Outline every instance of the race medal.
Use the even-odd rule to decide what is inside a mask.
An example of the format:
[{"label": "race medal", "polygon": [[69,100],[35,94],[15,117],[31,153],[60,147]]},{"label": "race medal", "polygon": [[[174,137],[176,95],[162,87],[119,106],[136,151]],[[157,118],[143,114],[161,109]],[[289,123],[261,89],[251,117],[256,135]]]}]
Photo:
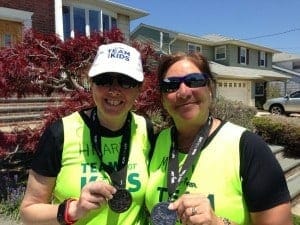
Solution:
[{"label": "race medal", "polygon": [[122,213],[129,209],[132,203],[132,197],[129,191],[125,189],[117,189],[117,192],[114,194],[112,199],[108,200],[108,204],[111,210],[117,213]]},{"label": "race medal", "polygon": [[176,223],[177,218],[177,214],[175,210],[169,210],[168,207],[170,203],[168,202],[161,202],[157,204],[156,204],[152,210],[150,216],[152,225],[175,225]]},{"label": "race medal", "polygon": [[131,119],[132,115],[129,113],[127,117],[126,122],[124,126],[126,131],[122,136],[120,147],[120,151],[117,164],[117,168],[114,167],[103,162],[103,156],[102,149],[98,146],[101,146],[101,130],[100,123],[98,119],[96,109],[94,109],[91,114],[92,121],[91,130],[91,141],[94,148],[99,158],[101,163],[101,167],[109,176],[113,186],[115,186],[117,190],[112,199],[108,200],[108,204],[111,210],[117,213],[122,213],[129,209],[132,203],[132,197],[129,191],[125,189],[126,185],[127,171],[127,165],[129,156],[130,136],[131,132],[130,131]]}]

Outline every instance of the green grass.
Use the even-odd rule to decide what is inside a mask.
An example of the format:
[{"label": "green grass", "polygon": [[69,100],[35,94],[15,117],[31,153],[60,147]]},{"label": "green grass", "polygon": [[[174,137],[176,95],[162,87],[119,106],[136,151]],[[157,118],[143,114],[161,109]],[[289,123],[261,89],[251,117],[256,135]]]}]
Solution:
[{"label": "green grass", "polygon": [[300,216],[298,216],[294,215],[293,217],[293,221],[294,225],[300,225]]}]

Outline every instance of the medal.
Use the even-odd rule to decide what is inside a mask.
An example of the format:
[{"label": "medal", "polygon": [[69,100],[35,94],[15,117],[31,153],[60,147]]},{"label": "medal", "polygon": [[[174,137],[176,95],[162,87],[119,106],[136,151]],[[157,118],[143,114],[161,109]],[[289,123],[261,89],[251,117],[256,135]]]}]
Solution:
[{"label": "medal", "polygon": [[152,210],[150,216],[152,225],[176,225],[177,215],[176,211],[170,210],[168,208],[169,202],[161,202],[157,204],[156,204]]},{"label": "medal", "polygon": [[127,131],[122,136],[119,158],[118,159],[117,168],[114,168],[113,166],[105,164],[103,161],[103,155],[101,147],[101,127],[98,125],[100,124],[98,119],[96,109],[94,109],[91,113],[92,122],[90,136],[91,134],[91,141],[94,148],[100,160],[101,164],[100,169],[103,169],[108,175],[112,183],[112,185],[116,187],[117,191],[114,195],[112,199],[108,200],[108,204],[111,210],[117,213],[122,213],[128,210],[132,203],[132,197],[130,192],[125,189],[126,185],[127,171],[127,166],[129,155],[130,137],[131,131],[130,133],[131,118],[131,114],[128,115],[125,126]]},{"label": "medal", "polygon": [[129,209],[132,203],[132,197],[129,191],[125,189],[117,189],[117,192],[114,194],[112,199],[108,200],[108,204],[111,210],[117,213],[122,213]]}]

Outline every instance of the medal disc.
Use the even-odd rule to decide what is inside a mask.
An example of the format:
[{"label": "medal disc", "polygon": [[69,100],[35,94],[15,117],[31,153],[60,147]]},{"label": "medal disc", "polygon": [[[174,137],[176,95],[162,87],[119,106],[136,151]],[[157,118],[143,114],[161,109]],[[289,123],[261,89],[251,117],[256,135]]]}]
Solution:
[{"label": "medal disc", "polygon": [[124,212],[130,208],[132,201],[132,197],[129,191],[125,189],[118,189],[116,193],[114,194],[112,199],[108,200],[108,204],[111,210],[112,210],[115,212],[120,213]]},{"label": "medal disc", "polygon": [[156,204],[152,210],[150,215],[151,219],[152,225],[176,225],[177,215],[176,211],[170,210],[168,208],[169,202],[163,202]]}]

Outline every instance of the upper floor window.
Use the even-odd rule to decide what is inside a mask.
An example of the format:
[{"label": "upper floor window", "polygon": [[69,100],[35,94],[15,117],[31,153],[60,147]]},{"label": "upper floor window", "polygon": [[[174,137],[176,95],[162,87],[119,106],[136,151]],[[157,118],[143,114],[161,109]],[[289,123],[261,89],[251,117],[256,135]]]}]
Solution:
[{"label": "upper floor window", "polygon": [[241,64],[249,64],[247,63],[248,61],[248,56],[247,52],[248,52],[246,48],[242,47],[239,47],[239,52],[238,57],[240,65]]},{"label": "upper floor window", "polygon": [[202,51],[202,46],[201,45],[197,45],[189,43],[188,46],[188,53],[197,52],[201,53]]},{"label": "upper floor window", "polygon": [[108,12],[104,12],[100,9],[84,8],[71,5],[69,6],[63,6],[62,10],[63,12],[63,23],[64,39],[73,38],[77,35],[89,35],[93,32],[98,31],[108,31],[112,29],[117,27],[117,21],[115,17]]},{"label": "upper floor window", "polygon": [[258,51],[258,52],[258,66],[265,67],[267,66],[267,62],[266,59],[267,61],[266,52],[260,51]]},{"label": "upper floor window", "polygon": [[216,47],[215,50],[215,60],[221,60],[226,59],[226,46],[219,46],[221,47]]}]

